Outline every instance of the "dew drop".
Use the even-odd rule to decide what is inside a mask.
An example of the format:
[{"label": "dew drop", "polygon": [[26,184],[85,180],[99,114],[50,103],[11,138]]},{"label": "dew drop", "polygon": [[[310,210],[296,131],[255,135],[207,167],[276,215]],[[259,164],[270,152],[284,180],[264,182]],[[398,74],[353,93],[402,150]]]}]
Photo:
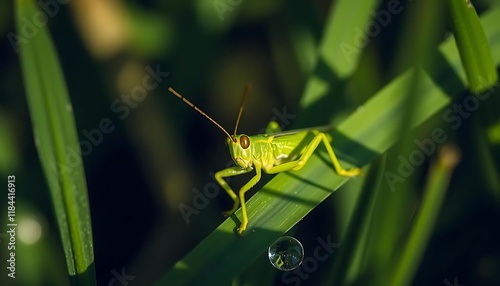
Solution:
[{"label": "dew drop", "polygon": [[303,260],[304,256],[304,249],[302,245],[295,237],[285,236],[280,238],[269,247],[268,252],[268,256],[271,263],[276,269],[283,271],[290,271],[300,266]]}]

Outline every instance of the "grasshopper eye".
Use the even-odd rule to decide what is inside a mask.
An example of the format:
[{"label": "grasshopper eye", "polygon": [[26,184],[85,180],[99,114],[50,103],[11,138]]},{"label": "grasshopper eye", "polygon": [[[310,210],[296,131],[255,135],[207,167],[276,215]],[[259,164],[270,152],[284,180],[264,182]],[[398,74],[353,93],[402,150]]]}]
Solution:
[{"label": "grasshopper eye", "polygon": [[247,149],[249,147],[250,143],[250,139],[246,135],[242,135],[240,138],[240,145],[243,149]]}]

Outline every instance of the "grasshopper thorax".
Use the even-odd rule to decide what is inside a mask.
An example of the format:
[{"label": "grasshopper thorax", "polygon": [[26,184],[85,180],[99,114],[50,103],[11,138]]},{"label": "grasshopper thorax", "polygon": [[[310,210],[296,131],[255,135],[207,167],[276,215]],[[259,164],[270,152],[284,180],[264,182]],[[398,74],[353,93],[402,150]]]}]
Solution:
[{"label": "grasshopper thorax", "polygon": [[251,138],[244,134],[239,135],[235,135],[231,136],[233,138],[226,138],[226,144],[228,145],[230,154],[234,162],[240,167],[244,169],[252,168],[252,153]]}]

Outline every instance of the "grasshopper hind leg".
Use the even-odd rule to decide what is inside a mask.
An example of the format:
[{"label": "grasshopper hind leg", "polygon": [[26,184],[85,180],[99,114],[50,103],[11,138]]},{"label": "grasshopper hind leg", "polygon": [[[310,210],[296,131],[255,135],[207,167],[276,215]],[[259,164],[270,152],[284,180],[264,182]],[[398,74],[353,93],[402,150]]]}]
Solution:
[{"label": "grasshopper hind leg", "polygon": [[360,168],[344,169],[340,164],[329,142],[327,134],[317,131],[312,131],[315,135],[314,139],[309,143],[304,152],[298,160],[284,163],[280,165],[270,167],[266,169],[266,173],[272,174],[290,170],[296,171],[301,169],[305,165],[312,155],[320,143],[324,144],[331,159],[333,164],[334,169],[336,173],[342,176],[352,177],[363,174],[362,169]]},{"label": "grasshopper hind leg", "polygon": [[[301,159],[304,163],[309,159],[314,151],[318,146],[322,142],[326,148],[329,155],[332,161],[335,170],[338,174],[342,176],[353,177],[358,175],[362,175],[363,173],[361,168],[357,168],[345,169],[341,166],[333,149],[330,144],[328,136],[324,133],[320,132],[316,132],[315,137],[311,143],[307,148]],[[298,170],[303,167],[303,163],[295,167],[294,170]]]}]

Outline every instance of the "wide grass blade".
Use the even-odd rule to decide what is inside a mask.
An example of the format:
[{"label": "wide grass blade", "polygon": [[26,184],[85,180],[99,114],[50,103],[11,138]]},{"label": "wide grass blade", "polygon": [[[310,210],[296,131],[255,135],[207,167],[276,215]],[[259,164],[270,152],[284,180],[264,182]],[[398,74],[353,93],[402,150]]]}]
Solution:
[{"label": "wide grass blade", "polygon": [[[74,285],[95,285],[95,275],[91,223],[86,184],[79,143],[74,119],[63,74],[52,41],[45,25],[39,26],[31,35],[26,35],[27,28],[25,19],[32,19],[35,15],[40,14],[34,0],[16,0],[16,16],[17,32],[20,37],[20,56],[23,76],[35,140],[41,162],[50,190],[64,250],[70,279]],[[68,155],[69,151],[78,153],[78,157],[72,156],[71,161]]]}]

